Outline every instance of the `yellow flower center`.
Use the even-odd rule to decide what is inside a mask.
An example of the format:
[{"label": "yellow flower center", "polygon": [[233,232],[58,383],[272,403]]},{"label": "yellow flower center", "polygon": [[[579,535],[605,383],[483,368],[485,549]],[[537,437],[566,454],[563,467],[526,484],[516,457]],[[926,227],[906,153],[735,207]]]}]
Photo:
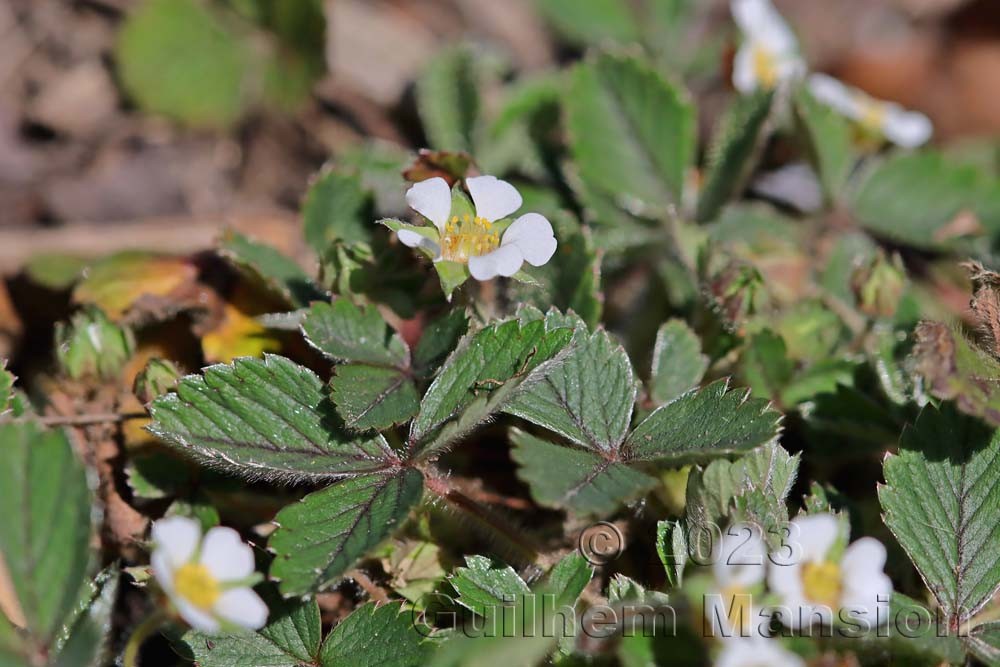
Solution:
[{"label": "yellow flower center", "polygon": [[881,132],[884,125],[887,113],[886,105],[862,95],[859,95],[854,99],[859,108],[859,123],[869,130]]},{"label": "yellow flower center", "polygon": [[727,619],[731,628],[738,633],[748,629],[752,622],[751,616],[752,597],[746,590],[737,585],[726,587],[722,594],[723,603],[727,605]]},{"label": "yellow flower center", "polygon": [[841,593],[841,571],[838,564],[828,561],[818,563],[810,562],[803,565],[802,572],[802,579],[805,596],[809,601],[826,606],[833,610],[838,609]]},{"label": "yellow flower center", "polygon": [[759,46],[755,46],[752,53],[753,57],[753,69],[756,77],[762,87],[768,89],[774,88],[778,82],[778,66],[774,55],[766,49]]},{"label": "yellow flower center", "polygon": [[219,583],[206,567],[199,563],[187,563],[179,568],[175,575],[175,587],[177,594],[195,606],[201,609],[210,609],[221,595]]},{"label": "yellow flower center", "polygon": [[499,247],[500,241],[499,233],[491,231],[494,224],[482,217],[466,214],[462,217],[454,216],[446,223],[442,243],[442,256],[444,260],[467,263],[470,257],[480,256],[488,253]]}]

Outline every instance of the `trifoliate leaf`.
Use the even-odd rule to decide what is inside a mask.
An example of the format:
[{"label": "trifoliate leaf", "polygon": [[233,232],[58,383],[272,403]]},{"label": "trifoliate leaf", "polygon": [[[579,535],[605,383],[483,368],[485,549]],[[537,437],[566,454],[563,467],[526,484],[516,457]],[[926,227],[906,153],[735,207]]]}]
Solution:
[{"label": "trifoliate leaf", "polygon": [[753,161],[764,139],[766,122],[770,114],[774,97],[773,92],[761,91],[751,95],[738,97],[722,119],[715,131],[709,151],[705,180],[699,199],[696,218],[701,222],[708,222],[716,218],[726,203],[740,193],[754,167]]},{"label": "trifoliate leaf", "polygon": [[807,143],[812,164],[819,177],[827,201],[831,203],[836,202],[842,193],[856,158],[852,150],[853,139],[848,121],[839,113],[828,106],[817,101],[804,87],[795,98],[796,115]]},{"label": "trifoliate leaf", "polygon": [[430,145],[437,150],[474,152],[476,146],[480,123],[480,71],[474,53],[466,46],[456,46],[440,52],[426,67],[416,86],[417,105]]},{"label": "trifoliate leaf", "polygon": [[926,151],[913,154],[901,154],[887,160],[871,170],[853,198],[853,210],[860,223],[871,232],[917,247],[930,248],[940,246],[962,232],[952,232],[947,227],[960,213],[967,212],[975,215],[983,229],[994,230],[1000,226],[1000,188],[995,179],[970,166],[950,163],[939,153]]},{"label": "trifoliate leaf", "polygon": [[410,443],[426,442],[421,449],[424,454],[440,449],[503,407],[523,385],[529,386],[546,372],[546,362],[553,361],[571,340],[574,330],[567,328],[547,329],[544,321],[530,322],[522,325],[516,319],[492,325],[465,337],[459,347],[448,359],[422,399],[419,416],[411,424]]},{"label": "trifoliate leaf", "polygon": [[193,631],[186,633],[182,639],[191,649],[195,660],[200,667],[300,667],[304,664],[316,664],[322,637],[322,632],[319,608],[314,598],[284,601],[268,596],[269,617],[267,625],[256,633],[238,633],[209,636]]},{"label": "trifoliate leaf", "polygon": [[318,253],[323,253],[333,241],[339,240],[347,243],[370,242],[372,238],[373,199],[370,192],[364,189],[358,176],[345,174],[332,169],[325,169],[311,184],[303,202],[302,211],[305,240]]},{"label": "trifoliate leaf", "polygon": [[579,514],[601,516],[607,515],[625,503],[642,496],[657,485],[656,479],[630,467],[623,462],[611,460],[591,451],[558,445],[513,428],[510,436],[514,445],[511,456],[519,465],[518,476],[529,485],[533,497],[540,505],[560,509],[569,509]]},{"label": "trifoliate leaf", "polygon": [[409,374],[404,370],[360,364],[346,364],[337,367],[330,382],[331,396],[339,414],[349,428],[355,430],[382,429],[409,421],[419,410],[420,398]]},{"label": "trifoliate leaf", "polygon": [[513,605],[519,600],[521,595],[529,593],[529,587],[512,568],[482,556],[466,556],[466,567],[458,567],[449,578],[449,582],[458,594],[457,603],[486,618],[490,618],[505,606]]},{"label": "trifoliate leaf", "polygon": [[114,319],[120,318],[143,298],[169,300],[171,294],[194,283],[198,275],[198,267],[186,258],[169,256],[139,251],[126,251],[106,257],[88,266],[81,281],[77,284],[73,292],[73,299],[76,303],[96,305]]},{"label": "trifoliate leaf", "polygon": [[233,230],[228,230],[220,241],[219,252],[238,268],[257,278],[270,290],[283,298],[296,308],[306,307],[313,301],[326,299],[325,295],[308,275],[291,259],[287,257],[271,246],[255,241]]},{"label": "trifoliate leaf", "polygon": [[211,466],[250,478],[289,480],[328,478],[384,468],[388,446],[381,437],[353,439],[340,429],[332,405],[326,397],[322,383],[313,372],[283,357],[266,355],[264,359],[238,359],[231,365],[216,365],[205,368],[202,375],[187,376],[179,382],[176,392],[158,398],[149,406],[153,421],[148,430],[177,449]]},{"label": "trifoliate leaf", "polygon": [[688,461],[725,456],[747,451],[777,439],[780,432],[781,414],[770,407],[767,401],[749,398],[749,390],[730,390],[726,381],[717,381],[699,390],[684,395],[670,403],[659,408],[635,428],[624,445],[630,459],[666,461],[679,464]]},{"label": "trifoliate leaf", "polygon": [[1000,485],[995,484],[995,472],[1000,453],[1000,435],[977,420],[962,415],[949,403],[939,410],[929,406],[924,409],[914,424],[904,430],[897,455],[888,454],[884,461],[885,485],[879,487],[879,496],[884,512],[884,521],[908,554],[954,628],[969,619],[990,600],[1000,586],[1000,526],[995,519],[1000,506]]},{"label": "trifoliate leaf", "polygon": [[575,166],[588,187],[616,197],[619,206],[631,211],[638,207],[656,212],[681,203],[687,170],[693,165],[696,145],[695,110],[684,92],[670,83],[656,70],[637,58],[604,53],[575,68],[571,86],[565,98],[570,145]]},{"label": "trifoliate leaf", "polygon": [[91,497],[83,465],[76,457],[65,433],[61,431],[44,431],[32,422],[0,424],[0,454],[5,462],[0,468],[0,514],[17,520],[0,521],[0,550],[9,573],[14,595],[24,616],[27,632],[33,643],[45,646],[55,639],[67,617],[72,613],[84,586],[89,557]]},{"label": "trifoliate leaf", "polygon": [[653,356],[649,391],[652,398],[659,405],[669,402],[700,383],[708,367],[708,357],[702,353],[700,340],[687,324],[681,320],[670,320],[662,325],[657,332]]},{"label": "trifoliate leaf", "polygon": [[393,367],[405,367],[409,361],[409,350],[401,338],[390,328],[376,308],[370,306],[360,307],[345,299],[338,299],[333,304],[322,302],[313,304],[301,324],[302,331],[309,343],[330,358],[344,362],[354,362]]},{"label": "trifoliate leaf", "polygon": [[630,360],[625,350],[601,329],[579,342],[566,356],[562,363],[552,369],[538,382],[519,394],[504,410],[509,413],[523,418],[566,437],[582,446],[597,452],[607,453],[617,450],[627,434],[637,391],[637,386]]},{"label": "trifoliate leaf", "polygon": [[390,535],[421,497],[423,489],[423,478],[417,470],[409,469],[362,476],[338,482],[322,490],[309,494],[299,502],[284,508],[274,519],[279,528],[271,535],[268,546],[276,554],[270,570],[270,577],[280,582],[280,590],[285,596],[302,595],[320,588],[339,577],[370,550]]},{"label": "trifoliate leaf", "polygon": [[338,667],[349,664],[355,667],[423,667],[428,661],[433,644],[429,644],[416,628],[412,614],[403,610],[401,603],[394,602],[380,606],[370,602],[359,607],[333,629],[324,642],[320,654],[319,667]]}]

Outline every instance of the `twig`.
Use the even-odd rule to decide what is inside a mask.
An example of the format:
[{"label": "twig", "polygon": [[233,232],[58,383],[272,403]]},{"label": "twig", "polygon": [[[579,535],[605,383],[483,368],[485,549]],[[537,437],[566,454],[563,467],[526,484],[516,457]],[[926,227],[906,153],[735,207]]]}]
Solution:
[{"label": "twig", "polygon": [[352,579],[374,600],[379,604],[383,604],[390,601],[388,594],[383,588],[374,583],[369,576],[359,569],[355,569],[346,575]]},{"label": "twig", "polygon": [[134,412],[130,413],[106,413],[75,415],[55,415],[35,417],[21,417],[9,420],[0,420],[0,424],[5,421],[15,422],[32,421],[45,426],[83,426],[108,423],[118,423],[135,419],[146,419],[150,416],[145,412]]}]

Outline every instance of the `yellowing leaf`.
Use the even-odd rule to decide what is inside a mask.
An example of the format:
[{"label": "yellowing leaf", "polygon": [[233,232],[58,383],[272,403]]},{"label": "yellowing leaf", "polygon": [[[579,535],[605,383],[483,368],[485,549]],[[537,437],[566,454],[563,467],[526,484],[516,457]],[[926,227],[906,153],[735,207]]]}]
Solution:
[{"label": "yellowing leaf", "polygon": [[127,251],[112,255],[93,264],[84,271],[84,279],[74,288],[73,299],[76,303],[95,304],[114,319],[120,318],[143,298],[168,298],[186,285],[195,282],[199,269],[185,258],[167,256],[138,251]]}]

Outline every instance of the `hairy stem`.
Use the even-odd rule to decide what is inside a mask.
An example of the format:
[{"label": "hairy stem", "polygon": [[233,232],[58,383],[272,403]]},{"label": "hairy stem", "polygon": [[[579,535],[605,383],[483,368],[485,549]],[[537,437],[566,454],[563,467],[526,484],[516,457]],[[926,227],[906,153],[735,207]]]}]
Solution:
[{"label": "hairy stem", "polygon": [[166,615],[160,611],[156,611],[144,620],[132,633],[125,647],[123,654],[122,663],[123,667],[139,667],[139,658],[141,646],[161,627],[166,620]]}]

